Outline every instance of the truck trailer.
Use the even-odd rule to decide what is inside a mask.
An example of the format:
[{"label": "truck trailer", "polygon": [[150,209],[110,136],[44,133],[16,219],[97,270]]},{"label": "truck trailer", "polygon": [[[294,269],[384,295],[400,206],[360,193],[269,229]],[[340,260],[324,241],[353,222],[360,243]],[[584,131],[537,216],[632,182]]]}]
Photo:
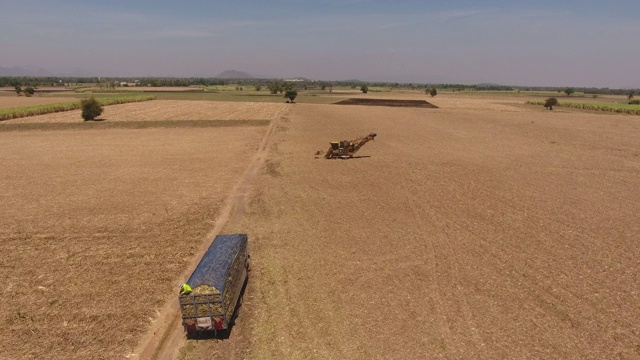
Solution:
[{"label": "truck trailer", "polygon": [[179,300],[183,326],[188,335],[193,335],[199,332],[228,330],[233,323],[235,313],[239,303],[242,290],[248,280],[249,258],[247,247],[248,239],[246,234],[231,234],[227,235],[218,235],[202,258],[187,282],[192,289],[191,293],[179,296]]}]

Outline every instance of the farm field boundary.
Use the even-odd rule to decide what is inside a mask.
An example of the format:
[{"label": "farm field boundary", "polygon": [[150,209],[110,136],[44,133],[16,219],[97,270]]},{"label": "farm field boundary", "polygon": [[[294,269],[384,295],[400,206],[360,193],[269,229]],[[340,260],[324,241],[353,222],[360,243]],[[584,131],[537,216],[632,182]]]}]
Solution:
[{"label": "farm field boundary", "polygon": [[[77,101],[75,102],[66,102],[64,103],[12,108],[0,109],[0,121],[45,114],[76,110],[81,108],[81,103]],[[136,102],[149,101],[157,98],[154,96],[126,96],[122,97],[102,98],[97,99],[103,106]]]},{"label": "farm field boundary", "polygon": [[83,130],[106,129],[137,129],[160,128],[201,128],[224,127],[251,127],[268,126],[271,120],[161,120],[155,121],[128,121],[112,122],[100,121],[69,123],[16,123],[0,125],[0,132],[13,131],[41,131],[64,130]]},{"label": "farm field boundary", "polygon": [[[565,107],[586,110],[621,113],[635,115],[640,115],[640,105],[621,104],[605,103],[591,103],[569,102],[561,102],[553,106],[561,107]],[[544,106],[545,101],[527,101],[526,104],[529,105],[537,105]]]}]

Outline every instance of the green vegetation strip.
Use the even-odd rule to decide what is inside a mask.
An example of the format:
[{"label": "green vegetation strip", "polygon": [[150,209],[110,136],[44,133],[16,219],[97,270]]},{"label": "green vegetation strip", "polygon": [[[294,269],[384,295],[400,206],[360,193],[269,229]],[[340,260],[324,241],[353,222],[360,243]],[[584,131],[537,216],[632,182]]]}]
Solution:
[{"label": "green vegetation strip", "polygon": [[[640,105],[619,104],[613,103],[593,103],[583,102],[585,103],[577,102],[561,102],[554,106],[597,111],[612,112],[628,114],[635,115],[640,115]],[[526,104],[533,105],[537,105],[544,106],[545,101],[527,101]]]},{"label": "green vegetation strip", "polygon": [[223,127],[255,127],[266,126],[270,124],[270,120],[160,120],[156,121],[115,121],[111,122],[107,121],[82,121],[70,123],[6,123],[0,125],[0,132],[15,131],[42,131],[65,130],[81,130],[104,129],[137,129],[160,128],[200,128]]},{"label": "green vegetation strip", "polygon": [[[0,109],[0,121],[32,116],[66,111],[77,110],[81,108],[80,101],[70,102],[35,106]],[[111,105],[147,101],[156,99],[156,97],[147,95],[143,96],[126,96],[120,97],[100,98],[96,99],[104,106]]]}]

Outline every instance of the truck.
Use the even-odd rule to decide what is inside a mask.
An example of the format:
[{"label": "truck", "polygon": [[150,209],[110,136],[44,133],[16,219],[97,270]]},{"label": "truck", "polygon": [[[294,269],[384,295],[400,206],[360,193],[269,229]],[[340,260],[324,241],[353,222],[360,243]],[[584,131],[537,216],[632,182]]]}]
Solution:
[{"label": "truck", "polygon": [[192,290],[187,294],[180,295],[179,300],[183,326],[189,337],[202,332],[215,332],[227,330],[232,326],[235,318],[236,310],[239,305],[244,287],[248,281],[249,261],[247,234],[217,235],[212,243],[187,281]]}]

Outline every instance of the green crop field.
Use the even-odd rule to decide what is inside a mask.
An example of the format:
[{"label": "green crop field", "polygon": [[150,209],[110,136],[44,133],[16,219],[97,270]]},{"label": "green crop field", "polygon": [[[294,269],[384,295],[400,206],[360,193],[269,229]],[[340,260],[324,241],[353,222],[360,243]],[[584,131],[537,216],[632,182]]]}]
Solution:
[{"label": "green crop field", "polygon": [[[640,115],[640,105],[634,105],[614,103],[605,103],[583,102],[559,102],[558,104],[553,106],[572,108],[586,110],[599,111],[621,113],[635,115]],[[527,101],[526,104],[531,105],[537,105],[544,106],[545,101]]]}]

